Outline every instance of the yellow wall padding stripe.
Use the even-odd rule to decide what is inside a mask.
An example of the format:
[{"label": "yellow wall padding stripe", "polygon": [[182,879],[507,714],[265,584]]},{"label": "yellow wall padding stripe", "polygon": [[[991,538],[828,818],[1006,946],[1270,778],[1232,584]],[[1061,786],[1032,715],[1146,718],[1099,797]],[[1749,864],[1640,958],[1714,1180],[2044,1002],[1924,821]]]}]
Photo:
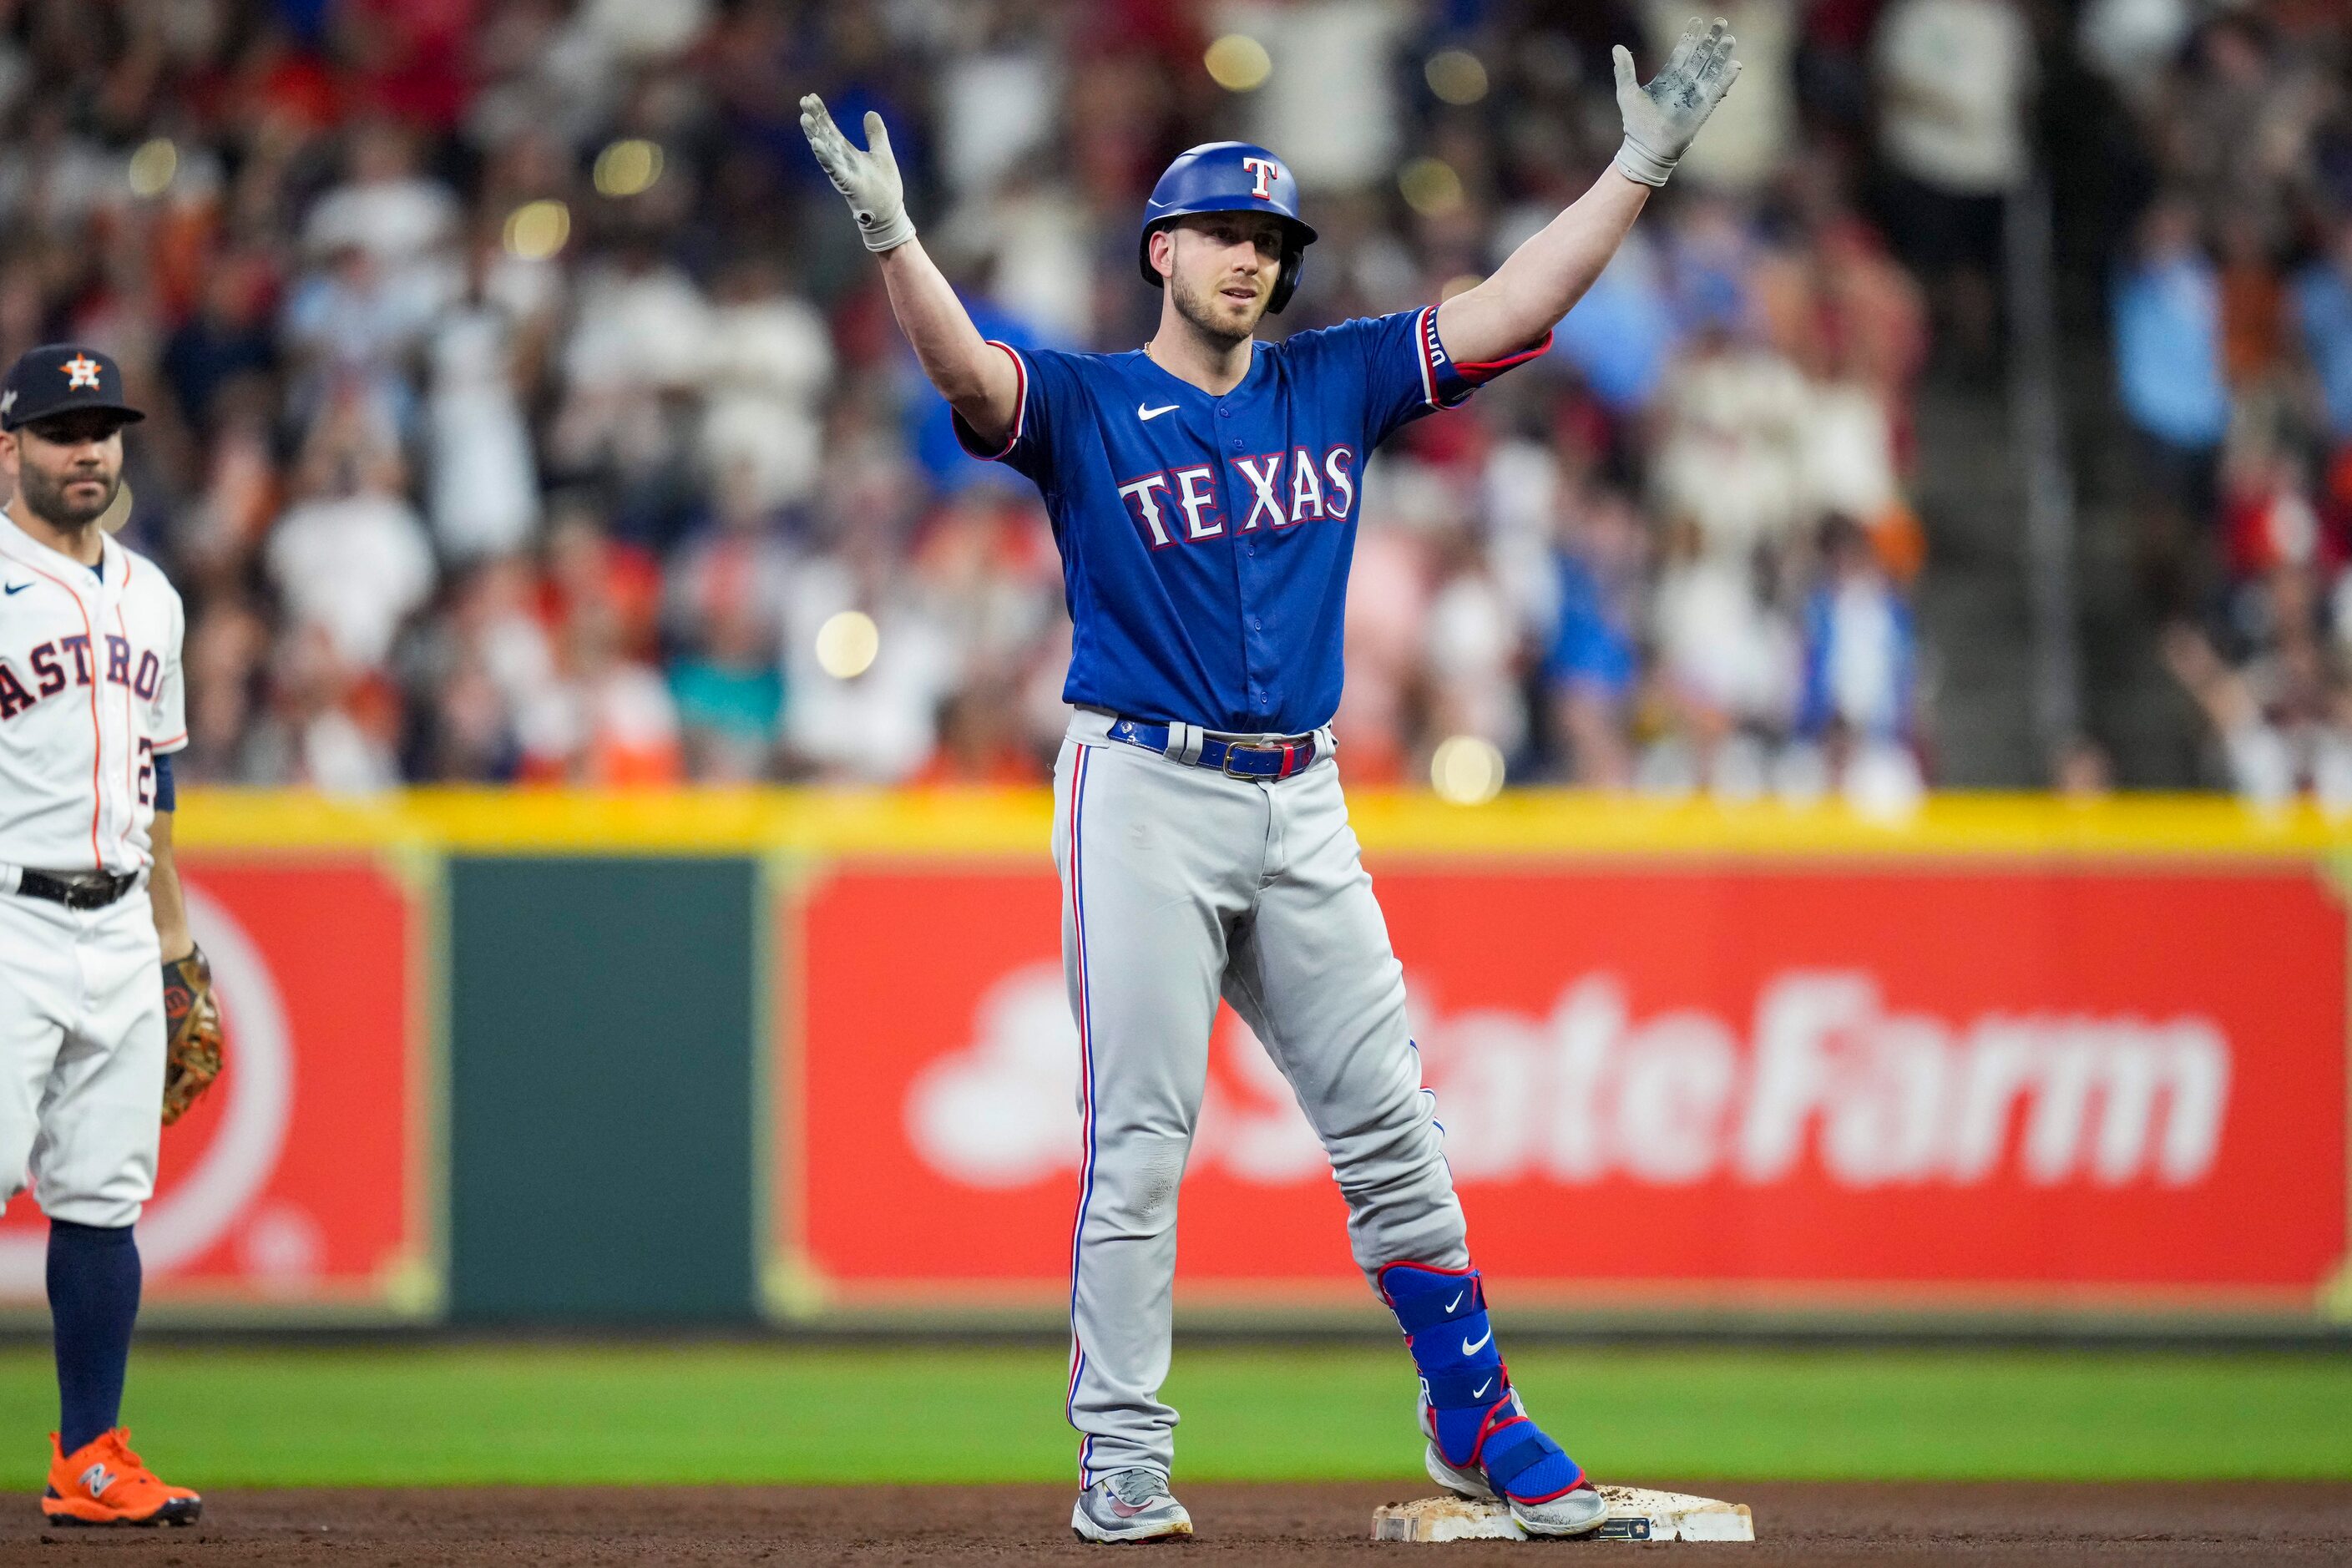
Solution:
[{"label": "yellow wall padding stripe", "polygon": [[[1350,793],[1352,818],[1367,851],[1382,855],[1700,856],[1965,858],[2201,858],[2307,859],[2352,850],[2352,820],[2326,817],[2309,805],[2263,813],[2220,795],[2137,795],[2084,803],[2032,795],[1941,794],[1903,820],[1873,819],[1840,805],[1666,801],[1555,790],[1514,791],[1481,806],[1453,805],[1422,792],[1368,789]],[[466,853],[762,854],[776,852],[1047,857],[1052,804],[1045,789],[828,790],[807,788],[719,788],[639,792],[429,787],[355,800],[297,792],[188,788],[179,795],[176,842],[194,851],[230,852],[404,847]]]}]

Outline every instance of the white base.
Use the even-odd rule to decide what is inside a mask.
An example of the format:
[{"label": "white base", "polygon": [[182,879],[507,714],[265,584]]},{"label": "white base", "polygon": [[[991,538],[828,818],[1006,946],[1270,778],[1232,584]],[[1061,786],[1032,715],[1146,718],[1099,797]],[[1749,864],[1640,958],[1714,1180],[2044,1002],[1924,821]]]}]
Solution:
[{"label": "white base", "polygon": [[[1610,1505],[1607,1518],[1598,1529],[1578,1540],[1724,1542],[1751,1542],[1756,1540],[1752,1514],[1747,1505],[1642,1488],[1605,1485],[1598,1488]],[[1371,1538],[1378,1541],[1432,1542],[1491,1539],[1532,1540],[1502,1504],[1448,1496],[1383,1506],[1375,1510]]]}]

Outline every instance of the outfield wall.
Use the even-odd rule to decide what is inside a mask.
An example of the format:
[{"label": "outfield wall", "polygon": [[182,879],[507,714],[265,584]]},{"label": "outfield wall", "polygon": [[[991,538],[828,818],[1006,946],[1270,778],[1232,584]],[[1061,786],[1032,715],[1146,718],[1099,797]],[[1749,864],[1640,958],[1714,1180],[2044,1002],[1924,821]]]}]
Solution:
[{"label": "outfield wall", "polygon": [[[1476,809],[1366,793],[1355,814],[1407,973],[1416,1032],[1479,1255],[1517,1310],[1589,1323],[1926,1322],[2306,1325],[2348,1318],[2346,831],[2305,815],[2258,818],[2222,800],[1939,797],[1900,826],[1817,809],[1517,795]],[[1053,1323],[1060,1316],[1079,1152],[1076,1036],[1063,1002],[1045,795],[719,792],[663,795],[421,792],[376,804],[187,791],[178,825],[197,927],[218,969],[232,1040],[224,1085],[165,1140],[163,1184],[142,1231],[157,1316],[228,1321]],[[1184,1202],[1179,1289],[1191,1321],[1375,1321],[1346,1255],[1341,1205],[1313,1136],[1246,1027],[1223,1015]],[[36,1308],[40,1226],[22,1203],[0,1225],[0,1298]]]}]

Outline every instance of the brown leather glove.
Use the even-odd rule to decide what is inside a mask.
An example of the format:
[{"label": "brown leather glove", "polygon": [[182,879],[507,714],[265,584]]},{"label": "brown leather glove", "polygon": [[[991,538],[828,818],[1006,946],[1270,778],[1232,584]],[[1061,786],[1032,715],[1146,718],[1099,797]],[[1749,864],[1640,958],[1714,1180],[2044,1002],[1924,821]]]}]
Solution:
[{"label": "brown leather glove", "polygon": [[223,1038],[218,1007],[214,996],[210,963],[199,949],[193,949],[185,957],[163,964],[167,1034],[167,1057],[162,1112],[163,1124],[174,1123],[215,1079],[223,1068]]}]

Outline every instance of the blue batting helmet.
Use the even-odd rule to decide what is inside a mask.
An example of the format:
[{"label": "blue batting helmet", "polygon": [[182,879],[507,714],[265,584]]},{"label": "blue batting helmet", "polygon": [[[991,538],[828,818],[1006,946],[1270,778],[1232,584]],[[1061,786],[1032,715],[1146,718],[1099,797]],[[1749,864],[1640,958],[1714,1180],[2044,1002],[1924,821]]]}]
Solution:
[{"label": "blue batting helmet", "polygon": [[1196,145],[1177,157],[1159,179],[1147,204],[1139,236],[1139,265],[1145,279],[1158,288],[1165,282],[1150,263],[1149,243],[1153,231],[1183,216],[1229,212],[1264,212],[1282,219],[1286,236],[1279,276],[1267,303],[1270,311],[1280,312],[1297,287],[1304,250],[1318,236],[1299,216],[1298,185],[1287,167],[1265,148],[1238,141]]}]

